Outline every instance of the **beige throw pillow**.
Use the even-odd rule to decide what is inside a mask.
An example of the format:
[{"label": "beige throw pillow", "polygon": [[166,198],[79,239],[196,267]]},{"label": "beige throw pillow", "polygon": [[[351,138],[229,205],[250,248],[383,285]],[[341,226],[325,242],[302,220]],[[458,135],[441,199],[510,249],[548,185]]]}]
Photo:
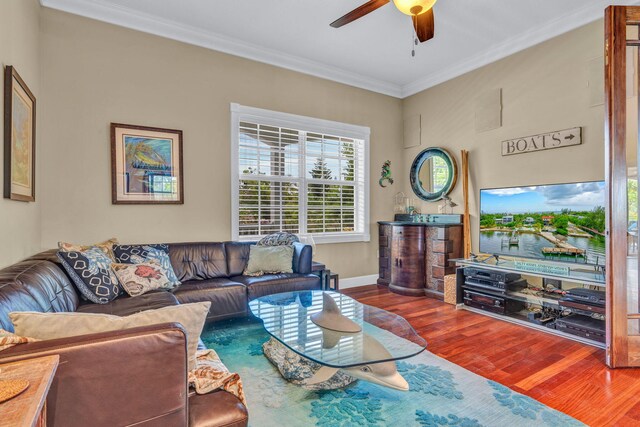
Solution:
[{"label": "beige throw pillow", "polygon": [[106,254],[114,261],[117,261],[115,255],[113,251],[113,246],[119,244],[118,239],[116,238],[111,238],[111,239],[98,243],[91,245],[81,245],[65,242],[58,242],[58,246],[60,251],[69,252],[83,252],[92,248],[93,247],[97,247]]},{"label": "beige throw pillow", "polygon": [[15,334],[39,340],[45,340],[125,329],[156,324],[174,322],[180,323],[185,329],[187,334],[187,346],[189,370],[195,369],[196,363],[196,354],[198,343],[211,303],[207,302],[198,302],[149,310],[123,317],[111,315],[90,313],[73,313],[69,312],[59,313],[23,312],[10,312],[9,316],[15,328]]},{"label": "beige throw pillow", "polygon": [[292,273],[293,255],[293,246],[262,246],[252,245],[250,249],[248,264],[243,274],[250,276],[260,276],[264,274],[275,273]]},{"label": "beige throw pillow", "polygon": [[157,263],[148,262],[137,264],[126,264],[112,263],[111,267],[117,277],[120,284],[129,295],[133,297],[141,295],[151,290],[167,288],[171,286],[169,279],[162,269]]}]

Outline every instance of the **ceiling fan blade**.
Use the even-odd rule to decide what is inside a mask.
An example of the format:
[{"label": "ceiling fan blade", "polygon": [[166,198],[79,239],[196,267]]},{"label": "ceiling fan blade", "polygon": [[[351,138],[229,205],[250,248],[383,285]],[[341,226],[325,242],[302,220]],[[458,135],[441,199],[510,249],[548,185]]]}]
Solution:
[{"label": "ceiling fan blade", "polygon": [[387,4],[391,0],[371,0],[346,14],[330,24],[331,27],[338,28],[356,20],[366,15]]},{"label": "ceiling fan blade", "polygon": [[429,40],[434,37],[435,30],[434,25],[434,17],[433,8],[424,13],[413,18],[413,24],[419,41],[424,42]]}]

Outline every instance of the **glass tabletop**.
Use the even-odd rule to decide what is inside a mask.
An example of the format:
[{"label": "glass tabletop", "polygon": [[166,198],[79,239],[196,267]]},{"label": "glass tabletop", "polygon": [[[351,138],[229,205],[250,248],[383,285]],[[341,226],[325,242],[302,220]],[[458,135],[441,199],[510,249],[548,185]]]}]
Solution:
[{"label": "glass tabletop", "polygon": [[365,305],[347,296],[334,292],[327,292],[335,301],[343,314],[362,327],[362,331],[357,333],[343,333],[321,328],[310,320],[310,315],[321,311],[323,306],[323,291],[300,291],[270,295],[250,301],[250,309],[255,316],[261,319],[268,333],[287,347],[300,355],[323,365],[339,368],[344,368],[411,357],[423,351],[428,343],[419,336],[405,319],[393,313],[374,307]]}]

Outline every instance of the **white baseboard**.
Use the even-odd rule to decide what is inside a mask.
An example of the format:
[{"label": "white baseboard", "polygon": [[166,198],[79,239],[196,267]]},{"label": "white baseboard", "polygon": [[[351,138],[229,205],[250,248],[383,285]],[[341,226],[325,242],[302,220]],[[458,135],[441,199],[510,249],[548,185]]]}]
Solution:
[{"label": "white baseboard", "polygon": [[339,280],[339,288],[344,289],[362,286],[376,284],[377,280],[379,276],[377,273],[372,275],[361,276],[342,279]]}]

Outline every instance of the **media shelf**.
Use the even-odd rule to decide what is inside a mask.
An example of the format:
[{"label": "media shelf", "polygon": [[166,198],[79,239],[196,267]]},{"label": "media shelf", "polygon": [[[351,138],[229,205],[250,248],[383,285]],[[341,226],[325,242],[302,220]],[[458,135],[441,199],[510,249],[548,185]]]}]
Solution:
[{"label": "media shelf", "polygon": [[[549,263],[552,274],[518,269],[513,260],[501,260],[497,263],[494,257],[483,259],[456,259],[457,291],[457,300],[459,307],[496,318],[518,324],[601,348],[605,348],[605,321],[604,294],[605,278],[603,273],[592,266],[580,265],[572,266],[563,272]],[[544,271],[546,266],[542,262],[539,269]]]}]

